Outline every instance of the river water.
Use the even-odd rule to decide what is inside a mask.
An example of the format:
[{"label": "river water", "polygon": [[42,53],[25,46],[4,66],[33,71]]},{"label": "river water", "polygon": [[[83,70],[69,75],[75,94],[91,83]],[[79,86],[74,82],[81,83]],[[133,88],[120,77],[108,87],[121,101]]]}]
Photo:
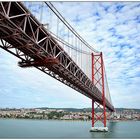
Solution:
[{"label": "river water", "polygon": [[34,120],[16,119],[0,119],[0,138],[48,138],[80,138],[80,139],[84,138],[88,139],[89,138],[140,138],[140,121],[128,121],[112,122],[108,122],[107,127],[108,125],[109,131],[110,132],[89,132],[89,131],[91,127],[91,121],[69,121],[49,120]]}]

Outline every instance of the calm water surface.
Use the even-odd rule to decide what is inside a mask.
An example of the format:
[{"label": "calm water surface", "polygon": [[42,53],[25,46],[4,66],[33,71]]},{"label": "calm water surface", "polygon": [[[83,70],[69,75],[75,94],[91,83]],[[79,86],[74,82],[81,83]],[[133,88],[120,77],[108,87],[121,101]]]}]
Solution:
[{"label": "calm water surface", "polygon": [[89,121],[65,121],[37,120],[31,120],[5,119],[0,119],[0,138],[82,138],[80,139],[85,138],[140,138],[140,122],[138,121],[132,121],[114,122],[110,122],[107,124],[109,128],[109,132],[103,133],[105,132],[89,132],[89,131],[91,127],[91,122]]}]

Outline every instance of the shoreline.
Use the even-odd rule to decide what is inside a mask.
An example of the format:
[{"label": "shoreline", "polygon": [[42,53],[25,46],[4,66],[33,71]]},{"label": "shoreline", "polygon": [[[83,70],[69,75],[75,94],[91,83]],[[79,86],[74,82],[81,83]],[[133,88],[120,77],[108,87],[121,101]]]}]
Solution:
[{"label": "shoreline", "polygon": [[[81,122],[85,121],[88,122],[93,120],[79,120],[81,119],[77,120],[68,119],[70,120],[66,119],[67,120],[63,119],[40,119],[26,118],[11,118],[13,117],[9,118],[4,118],[0,117],[0,119],[9,120],[7,119],[20,120],[41,120],[54,121],[83,121]],[[107,122],[125,122],[130,121],[128,122],[132,121],[132,122],[136,121],[140,121],[140,120],[107,120]]]}]

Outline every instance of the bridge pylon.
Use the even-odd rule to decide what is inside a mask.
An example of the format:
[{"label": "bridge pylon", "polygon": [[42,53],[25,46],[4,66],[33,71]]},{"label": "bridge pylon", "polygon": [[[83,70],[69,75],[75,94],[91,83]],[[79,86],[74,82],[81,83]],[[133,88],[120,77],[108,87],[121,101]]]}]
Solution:
[{"label": "bridge pylon", "polygon": [[[99,103],[97,102],[93,99],[92,100],[92,127],[90,131],[96,132],[97,131],[108,131],[108,129],[106,125],[107,116],[106,116],[105,95],[105,91],[104,74],[104,70],[103,57],[102,52],[98,54],[93,54],[92,52],[92,80],[93,84],[99,88],[102,94],[102,102]],[[101,122],[101,124],[99,123],[97,122]],[[99,125],[103,124],[102,125],[102,126]]]}]

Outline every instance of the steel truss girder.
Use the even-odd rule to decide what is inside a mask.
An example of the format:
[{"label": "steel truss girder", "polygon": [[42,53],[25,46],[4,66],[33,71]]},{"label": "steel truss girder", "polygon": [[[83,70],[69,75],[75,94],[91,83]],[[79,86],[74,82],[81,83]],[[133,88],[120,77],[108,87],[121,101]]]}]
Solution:
[{"label": "steel truss girder", "polygon": [[[51,76],[56,79],[71,87],[90,98],[93,99],[102,104],[102,97],[101,93],[98,89],[84,73],[81,69],[77,72],[78,69],[80,69],[77,65],[61,47],[59,44],[53,37],[37,20],[26,8],[21,2],[0,2],[0,27],[1,37],[0,35],[1,41],[10,43],[10,47],[5,45],[1,46],[2,48],[18,57],[26,62],[33,61],[43,61],[48,57],[56,58],[59,60],[59,64],[50,66],[50,67],[45,66],[39,67],[35,66],[35,67]],[[107,101],[106,102],[106,107],[108,107],[111,111],[113,108],[111,104]],[[13,48],[17,51],[16,52],[12,52]],[[21,54],[22,51],[22,56]]]},{"label": "steel truss girder", "polygon": [[[74,86],[74,85],[69,82],[68,82],[64,79],[62,78],[64,77],[61,77],[52,71],[47,68],[43,66],[38,66],[40,67],[34,66],[36,68],[40,70],[46,74],[52,77],[68,86],[81,93],[87,96],[85,93],[86,92],[84,92],[78,88]],[[17,49],[12,47],[12,50],[11,47],[7,47],[4,45],[5,46],[1,46],[0,44],[0,47],[12,54],[14,55],[23,61],[27,62],[28,61],[32,61],[33,59],[26,55],[22,56],[24,55],[21,55],[21,52]],[[3,42],[5,43],[3,44],[7,44],[7,46],[8,46],[10,45],[6,42],[1,40]],[[90,95],[89,98],[91,98]]]}]

